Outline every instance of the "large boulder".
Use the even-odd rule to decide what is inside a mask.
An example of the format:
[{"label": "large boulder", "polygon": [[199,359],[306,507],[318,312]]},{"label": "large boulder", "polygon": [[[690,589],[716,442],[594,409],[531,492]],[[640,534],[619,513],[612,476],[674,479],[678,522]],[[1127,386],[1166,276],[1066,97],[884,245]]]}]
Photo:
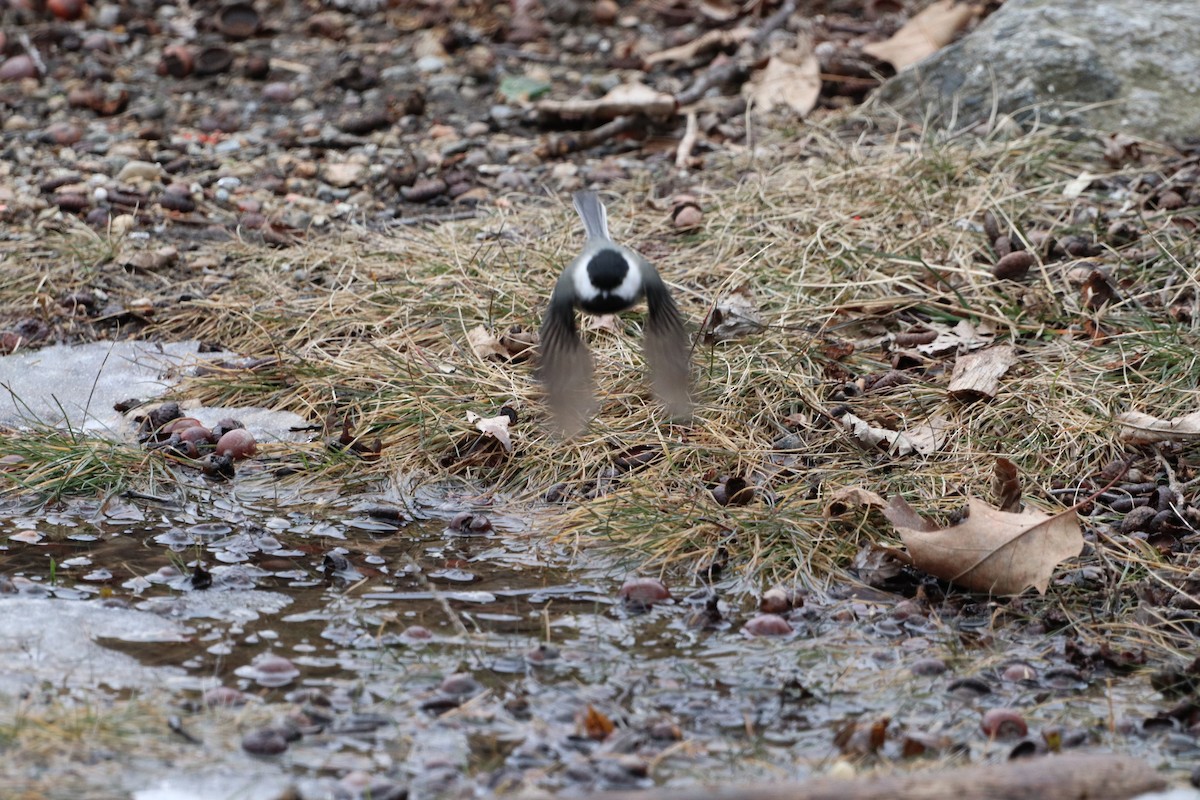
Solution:
[{"label": "large boulder", "polygon": [[877,98],[912,120],[958,129],[987,121],[994,112],[1011,115],[1025,125],[1038,121],[1083,126],[1169,140],[1200,137],[1200,2],[1193,0],[1010,0],[968,36],[884,83]]}]

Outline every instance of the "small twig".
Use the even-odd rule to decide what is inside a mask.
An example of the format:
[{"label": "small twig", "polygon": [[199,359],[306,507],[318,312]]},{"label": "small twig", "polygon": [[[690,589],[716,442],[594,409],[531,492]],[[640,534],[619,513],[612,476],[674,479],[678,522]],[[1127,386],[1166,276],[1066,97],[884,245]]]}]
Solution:
[{"label": "small twig", "polygon": [[676,96],[677,101],[680,106],[686,106],[698,101],[712,87],[734,82],[740,83],[744,81],[749,69],[745,65],[733,60],[729,60],[712,65],[697,77],[693,83]]},{"label": "small twig", "polygon": [[27,54],[33,62],[39,74],[44,76],[47,72],[47,68],[38,51],[28,34],[20,33],[18,39]]},{"label": "small twig", "polygon": [[421,225],[431,223],[435,224],[445,222],[473,219],[477,216],[476,212],[472,210],[461,211],[444,214],[426,214],[400,218],[392,221],[393,224],[407,226]]},{"label": "small twig", "polygon": [[750,41],[756,49],[762,45],[772,32],[783,26],[796,10],[796,0],[788,0],[776,11],[765,19]]},{"label": "small twig", "polygon": [[492,48],[497,55],[538,63],[560,64],[561,58],[560,54],[546,54],[526,51],[503,45],[497,45]]},{"label": "small twig", "polygon": [[698,134],[698,123],[695,111],[689,111],[687,115],[685,132],[678,145],[675,162],[675,166],[681,169],[686,168],[697,140]]},{"label": "small twig", "polygon": [[618,117],[594,129],[575,134],[568,134],[554,138],[538,147],[535,152],[540,158],[559,156],[588,149],[635,128],[640,122],[640,116],[629,115]]}]

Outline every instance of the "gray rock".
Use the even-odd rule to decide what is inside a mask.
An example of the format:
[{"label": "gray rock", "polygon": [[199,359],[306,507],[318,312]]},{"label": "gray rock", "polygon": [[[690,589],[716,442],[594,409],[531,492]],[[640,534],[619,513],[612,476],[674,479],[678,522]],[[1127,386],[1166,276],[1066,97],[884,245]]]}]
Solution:
[{"label": "gray rock", "polygon": [[1038,121],[1122,131],[1157,139],[1179,140],[1200,135],[1200,3],[1190,0],[1011,0],[969,35],[883,84],[875,98],[913,120],[925,120],[937,127],[959,129],[986,122],[994,112],[1010,115],[1026,126]]}]

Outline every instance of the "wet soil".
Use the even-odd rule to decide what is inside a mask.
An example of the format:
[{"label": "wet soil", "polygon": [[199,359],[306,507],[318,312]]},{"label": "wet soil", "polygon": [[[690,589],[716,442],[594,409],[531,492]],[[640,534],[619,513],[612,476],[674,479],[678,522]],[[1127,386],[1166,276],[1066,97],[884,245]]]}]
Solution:
[{"label": "wet soil", "polygon": [[[146,747],[132,734],[121,746],[146,754],[120,777],[128,791],[188,791],[217,775],[261,782],[239,797],[275,797],[288,784],[305,797],[354,796],[356,781],[427,797],[455,797],[532,787],[560,791],[796,777],[825,772],[834,761],[1006,758],[1060,748],[1122,749],[1183,770],[1200,752],[1151,687],[1098,665],[1079,666],[1069,628],[1031,636],[1029,621],[1015,618],[1016,608],[954,599],[933,604],[862,587],[799,591],[783,636],[752,636],[757,611],[735,580],[673,584],[671,599],[649,605],[624,602],[616,589],[630,575],[627,564],[550,545],[537,516],[516,520],[448,487],[423,487],[405,504],[377,496],[345,497],[309,486],[290,492],[274,481],[247,475],[234,486],[192,486],[181,504],[131,499],[69,503],[51,512],[11,501],[3,514],[4,604],[53,597],[21,612],[45,615],[47,628],[63,603],[145,613],[180,625],[177,641],[141,641],[138,626],[97,642],[161,672],[155,679],[94,675],[61,694],[50,689],[64,679],[52,669],[28,673],[22,719],[33,720],[64,702],[113,716],[115,698],[151,698],[170,754]],[[43,774],[54,758],[37,754],[5,768],[9,782],[79,797],[109,796],[80,789],[75,778],[96,779],[112,767],[103,757],[73,773]],[[492,531],[466,536],[450,527],[463,509],[490,518]],[[993,708],[1007,715],[998,729],[983,720]],[[291,666],[258,669],[270,653]],[[35,528],[44,538],[31,544],[19,535]],[[266,772],[246,751],[273,764]],[[10,721],[10,741],[22,740]]]}]

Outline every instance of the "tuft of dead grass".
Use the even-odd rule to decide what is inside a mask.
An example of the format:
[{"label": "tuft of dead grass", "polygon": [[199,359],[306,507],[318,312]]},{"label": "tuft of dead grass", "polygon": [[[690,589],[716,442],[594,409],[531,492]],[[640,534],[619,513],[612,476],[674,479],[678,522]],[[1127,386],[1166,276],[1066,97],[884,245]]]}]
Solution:
[{"label": "tuft of dead grass", "polygon": [[[633,549],[661,569],[695,569],[726,561],[756,582],[789,577],[819,587],[844,568],[862,544],[893,539],[882,518],[855,511],[832,519],[824,514],[830,492],[849,484],[902,495],[926,509],[947,511],[987,488],[995,455],[1009,457],[1021,467],[1028,493],[1050,508],[1049,488],[1075,485],[1124,453],[1111,421],[1118,411],[1140,408],[1165,417],[1197,406],[1197,323],[1172,321],[1165,311],[1175,297],[1196,296],[1195,243],[1167,212],[1145,212],[1114,187],[1129,175],[1097,164],[1098,147],[1044,131],[1012,139],[937,142],[865,128],[856,138],[832,127],[811,128],[696,175],[690,188],[705,210],[701,231],[676,233],[644,175],[607,194],[613,234],[654,261],[696,326],[725,295],[746,288],[767,326],[758,334],[714,345],[696,344],[694,359],[701,401],[691,426],[670,425],[648,393],[639,346],[643,313],[626,314],[619,332],[590,332],[602,405],[589,430],[566,442],[548,432],[531,365],[479,358],[469,347],[466,333],[479,324],[498,335],[514,326],[536,330],[553,281],[583,241],[565,190],[553,197],[505,196],[477,219],[382,232],[348,229],[277,251],[239,242],[206,253],[205,267],[183,275],[162,296],[187,288],[193,299],[164,303],[148,331],[158,337],[195,337],[267,362],[254,369],[218,369],[187,380],[178,393],[210,403],[255,404],[298,412],[314,420],[349,418],[362,438],[380,437],[386,446],[378,462],[322,457],[320,441],[303,452],[307,467],[376,478],[464,476],[514,501],[539,502],[547,492],[567,499],[536,534]],[[857,379],[891,369],[891,334],[964,320],[1017,347],[1019,359],[994,402],[959,403],[945,392],[953,358],[930,357],[913,382],[864,392]],[[1122,215],[1143,231],[1139,240],[1099,256],[1123,295],[1099,310],[1089,309],[1069,277],[1082,259],[1039,263],[1021,284],[992,278],[993,255],[979,225],[987,210],[1029,242],[1035,230],[1092,235],[1104,226],[1089,209]],[[861,445],[835,421],[845,409],[883,428],[901,430],[941,417],[947,434],[935,454],[899,456]],[[517,411],[512,455],[481,443],[465,412],[494,417],[505,405]],[[709,490],[727,475],[745,476],[758,487],[747,507],[720,507]],[[1096,175],[1094,189],[1073,197],[1063,189],[1085,169]],[[628,466],[630,451],[662,451],[659,459]]]}]

